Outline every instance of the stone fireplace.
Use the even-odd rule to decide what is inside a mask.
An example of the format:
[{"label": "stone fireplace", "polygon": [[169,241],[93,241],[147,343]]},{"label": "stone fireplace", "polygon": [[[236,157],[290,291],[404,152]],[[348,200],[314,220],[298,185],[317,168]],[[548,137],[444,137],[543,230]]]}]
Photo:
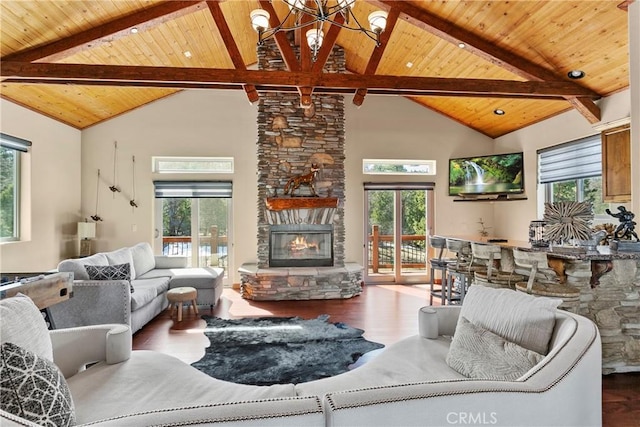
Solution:
[{"label": "stone fireplace", "polygon": [[[353,263],[345,263],[344,254],[344,132],[344,100],[342,95],[328,94],[313,95],[311,108],[300,107],[300,95],[295,92],[261,92],[258,108],[257,166],[258,184],[258,243],[257,264],[244,264],[240,269],[242,297],[263,300],[349,298],[362,292],[362,267]],[[258,49],[258,67],[263,70],[285,70],[285,65],[273,40],[267,40]],[[345,72],[345,57],[342,48],[335,46],[323,72]],[[315,170],[315,183],[313,188],[303,185],[294,191],[287,187],[290,178],[308,174]]]}]

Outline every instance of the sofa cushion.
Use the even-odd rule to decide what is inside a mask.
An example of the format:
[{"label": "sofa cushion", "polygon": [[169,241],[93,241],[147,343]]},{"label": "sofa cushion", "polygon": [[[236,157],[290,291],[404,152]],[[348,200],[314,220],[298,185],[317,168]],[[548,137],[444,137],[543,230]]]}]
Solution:
[{"label": "sofa cushion", "polygon": [[469,378],[480,379],[514,381],[523,375],[543,359],[542,355],[508,341],[488,330],[470,323],[466,318],[462,317],[459,322],[448,353],[446,359],[447,365]]},{"label": "sofa cushion", "polygon": [[172,278],[170,283],[170,287],[173,288],[185,286],[191,286],[199,289],[204,288],[213,288],[218,275],[218,274],[214,269],[208,268],[201,268],[191,267],[193,268],[176,269],[172,269]]},{"label": "sofa cushion", "polygon": [[161,278],[149,279],[136,279],[131,282],[135,290],[131,295],[131,310],[134,311],[144,306],[153,300],[157,296],[167,291],[169,287],[169,278],[165,277],[159,277]]},{"label": "sofa cushion", "polygon": [[[140,350],[132,353],[131,358],[122,363],[109,365],[102,362],[68,379],[69,386],[76,404],[76,417],[78,423],[84,423],[124,414],[186,406],[287,397],[295,397],[295,392],[293,384],[285,384],[269,386],[256,386],[236,384],[215,379],[171,356],[156,352]],[[143,386],[136,378],[153,378],[153,381],[145,381]]]},{"label": "sofa cushion", "polygon": [[130,248],[126,247],[110,252],[105,253],[109,265],[116,265],[126,263],[130,263],[130,269],[131,279],[136,279],[136,272],[133,263],[132,253]]},{"label": "sofa cushion", "polygon": [[86,265],[85,268],[87,271],[90,280],[125,280],[129,281],[130,289],[131,293],[133,293],[134,289],[131,283],[130,264],[125,263],[121,264],[104,266],[98,266]]},{"label": "sofa cushion", "polygon": [[546,355],[555,323],[555,317],[556,307],[561,303],[560,299],[537,297],[507,289],[498,289],[486,287],[479,285],[472,285],[468,291],[463,304],[456,329],[460,326],[463,317],[475,325],[488,330],[507,340],[540,354]]},{"label": "sofa cushion", "polygon": [[148,242],[141,242],[130,248],[134,267],[137,278],[138,277],[151,270],[155,268],[155,257],[152,248]]},{"label": "sofa cushion", "polygon": [[0,346],[0,398],[0,406],[2,410],[24,418],[39,425],[56,426],[70,426],[75,425],[75,416],[73,402],[68,385],[63,375],[53,362],[8,341]]},{"label": "sofa cushion", "polygon": [[60,272],[70,272],[74,274],[74,280],[89,280],[89,278],[84,265],[97,265],[104,266],[109,265],[109,261],[104,253],[99,253],[91,256],[78,259],[70,259],[64,260],[58,264],[57,270]]},{"label": "sofa cushion", "polygon": [[53,354],[52,345],[47,325],[40,311],[30,298],[22,294],[19,294],[13,297],[0,300],[0,338],[2,343],[9,342],[13,343],[33,353],[42,358],[53,361]]}]

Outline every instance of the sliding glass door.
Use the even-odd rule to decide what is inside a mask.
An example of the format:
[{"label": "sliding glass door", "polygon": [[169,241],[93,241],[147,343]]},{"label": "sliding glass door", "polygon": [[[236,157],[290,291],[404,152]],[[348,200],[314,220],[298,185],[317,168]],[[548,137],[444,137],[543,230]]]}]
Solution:
[{"label": "sliding glass door", "polygon": [[367,266],[365,270],[365,283],[418,283],[427,281],[427,234],[431,228],[433,190],[431,185],[417,184],[365,184],[365,220],[366,228],[365,257]]}]

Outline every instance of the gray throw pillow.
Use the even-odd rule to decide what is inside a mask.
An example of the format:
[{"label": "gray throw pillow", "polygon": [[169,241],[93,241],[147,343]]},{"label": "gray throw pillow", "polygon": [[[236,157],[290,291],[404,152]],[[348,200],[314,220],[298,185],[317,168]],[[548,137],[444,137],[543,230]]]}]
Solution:
[{"label": "gray throw pillow", "polygon": [[486,329],[473,324],[465,318],[461,317],[456,329],[446,360],[447,364],[453,369],[469,378],[480,379],[513,381],[522,376],[545,357],[540,354],[508,341]]},{"label": "gray throw pillow", "polygon": [[130,292],[133,293],[134,289],[131,283],[130,265],[129,263],[113,265],[105,266],[84,265],[90,280],[125,280],[129,281],[130,287]]},{"label": "gray throw pillow", "polygon": [[51,362],[8,341],[0,346],[0,409],[23,418],[42,426],[75,426],[75,409],[68,385],[59,369]]}]

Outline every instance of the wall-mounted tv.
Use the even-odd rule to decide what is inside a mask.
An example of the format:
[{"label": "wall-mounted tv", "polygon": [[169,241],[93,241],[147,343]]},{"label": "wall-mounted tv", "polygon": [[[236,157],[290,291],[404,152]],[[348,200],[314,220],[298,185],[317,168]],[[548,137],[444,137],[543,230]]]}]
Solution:
[{"label": "wall-mounted tv", "polygon": [[523,152],[515,153],[451,159],[449,163],[449,196],[457,196],[488,194],[516,194],[524,192]]}]

